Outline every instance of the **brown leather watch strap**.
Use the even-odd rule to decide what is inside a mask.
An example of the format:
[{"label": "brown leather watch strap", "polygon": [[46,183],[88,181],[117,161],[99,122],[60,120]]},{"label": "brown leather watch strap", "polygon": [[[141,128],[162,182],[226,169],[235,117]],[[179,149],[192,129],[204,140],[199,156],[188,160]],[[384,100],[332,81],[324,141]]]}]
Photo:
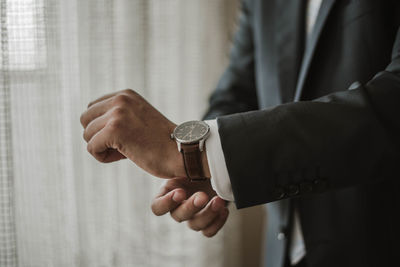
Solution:
[{"label": "brown leather watch strap", "polygon": [[182,144],[181,147],[181,152],[183,156],[184,164],[186,173],[188,178],[192,181],[202,181],[207,179],[204,174],[202,161],[201,154],[202,153],[199,148],[199,144]]}]

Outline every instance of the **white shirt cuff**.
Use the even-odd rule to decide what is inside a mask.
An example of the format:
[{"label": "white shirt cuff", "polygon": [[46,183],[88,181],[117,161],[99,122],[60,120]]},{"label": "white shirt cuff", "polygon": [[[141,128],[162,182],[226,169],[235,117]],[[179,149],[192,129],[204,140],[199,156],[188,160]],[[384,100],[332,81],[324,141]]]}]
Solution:
[{"label": "white shirt cuff", "polygon": [[208,120],[204,121],[210,126],[210,135],[206,142],[206,150],[209,168],[210,168],[211,180],[212,187],[216,191],[218,196],[223,199],[229,201],[234,201],[234,197],[228,172],[226,165],[219,134],[217,120]]},{"label": "white shirt cuff", "polygon": [[301,261],[304,257],[306,254],[306,250],[302,233],[300,220],[299,215],[297,210],[295,210],[294,215],[294,220],[293,224],[291,241],[290,250],[290,257],[291,265],[295,265]]}]

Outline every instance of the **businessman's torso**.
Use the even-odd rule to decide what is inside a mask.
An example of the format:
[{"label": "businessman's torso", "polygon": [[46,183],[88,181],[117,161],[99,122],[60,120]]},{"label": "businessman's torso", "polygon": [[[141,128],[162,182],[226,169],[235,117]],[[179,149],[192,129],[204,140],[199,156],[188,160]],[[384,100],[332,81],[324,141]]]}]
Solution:
[{"label": "businessman's torso", "polygon": [[[356,81],[362,84],[367,82],[377,73],[383,70],[390,63],[393,44],[400,21],[399,5],[396,1],[348,0],[326,1],[321,5],[331,4],[331,7],[321,11],[312,34],[305,36],[304,21],[305,1],[275,1],[255,0],[249,1],[255,58],[255,76],[258,104],[261,109],[280,104],[300,100],[309,100],[338,91],[345,90]],[[307,259],[310,266],[390,266],[391,261],[396,258],[400,240],[400,222],[397,218],[397,212],[400,207],[399,187],[398,183],[399,175],[394,173],[393,180],[387,180],[374,184],[366,184],[331,192],[296,198],[292,201],[299,211],[307,252]],[[303,173],[306,179],[316,174]],[[376,173],[378,181],[380,174]]]}]

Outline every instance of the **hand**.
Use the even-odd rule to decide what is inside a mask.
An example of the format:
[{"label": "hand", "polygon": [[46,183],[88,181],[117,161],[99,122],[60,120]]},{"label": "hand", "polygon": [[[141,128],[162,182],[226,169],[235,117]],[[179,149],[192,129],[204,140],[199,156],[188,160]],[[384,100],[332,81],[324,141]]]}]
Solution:
[{"label": "hand", "polygon": [[128,89],[111,94],[106,95],[90,103],[87,110],[82,114],[80,119],[84,129],[84,138],[87,142],[87,149],[95,158],[101,162],[113,162],[124,158],[128,158],[150,174],[163,178],[186,177],[182,157],[177,148],[176,143],[170,139],[170,135],[177,126],[166,118],[142,97],[134,91]]},{"label": "hand", "polygon": [[175,178],[167,181],[159,193],[153,201],[152,206],[153,213],[158,216],[163,215],[169,212],[174,220],[178,222],[187,221],[190,228],[196,231],[202,231],[203,235],[210,237],[214,236],[223,226],[225,223],[229,214],[229,211],[226,207],[226,202],[222,199],[218,197],[213,189],[209,180],[202,182],[191,182],[186,178]]}]

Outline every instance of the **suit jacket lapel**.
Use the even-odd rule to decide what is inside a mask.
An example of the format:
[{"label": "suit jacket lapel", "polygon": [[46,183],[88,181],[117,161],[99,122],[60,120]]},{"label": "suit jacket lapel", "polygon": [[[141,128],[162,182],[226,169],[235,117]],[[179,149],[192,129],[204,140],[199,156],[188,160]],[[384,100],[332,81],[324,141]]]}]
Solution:
[{"label": "suit jacket lapel", "polygon": [[297,80],[304,48],[304,13],[305,1],[292,0],[286,1],[279,0],[276,1],[275,24],[275,42],[277,54],[277,64],[279,81],[281,96],[281,100],[283,103],[292,101],[295,92]]},{"label": "suit jacket lapel", "polygon": [[309,69],[316,47],[326,21],[335,1],[336,0],[323,0],[320,9],[317,19],[308,44],[304,55],[296,88],[296,92],[294,101],[300,101],[301,95],[303,88]]}]

